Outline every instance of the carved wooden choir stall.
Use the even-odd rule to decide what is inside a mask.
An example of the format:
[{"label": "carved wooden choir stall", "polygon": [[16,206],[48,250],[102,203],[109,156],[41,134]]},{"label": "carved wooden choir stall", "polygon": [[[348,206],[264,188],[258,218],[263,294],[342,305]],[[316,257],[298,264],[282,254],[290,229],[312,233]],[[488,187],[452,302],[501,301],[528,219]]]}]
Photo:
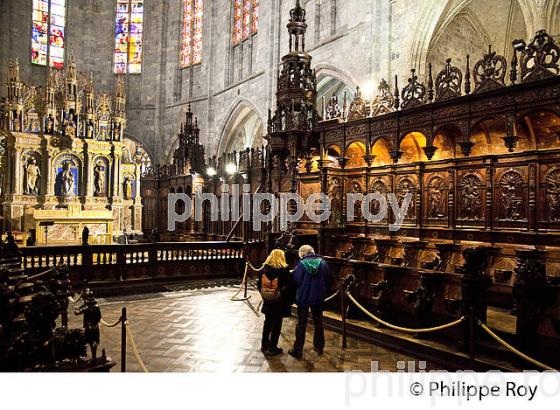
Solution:
[{"label": "carved wooden choir stall", "polygon": [[[479,56],[468,56],[466,67],[456,67],[450,59],[442,68],[428,66],[423,81],[414,69],[403,88],[398,78],[394,78],[391,86],[382,79],[376,98],[367,102],[358,88],[352,102],[341,102],[335,97],[318,102],[323,115],[316,123],[303,102],[309,96],[309,107],[315,107],[311,59],[304,49],[305,13],[298,1],[289,21],[290,52],[283,60],[285,64],[278,82],[278,108],[268,121],[268,189],[273,192],[297,191],[304,199],[316,192],[328,193],[331,204],[331,218],[319,225],[306,220],[292,226],[290,231],[316,232],[318,246],[340,277],[337,286],[350,274],[357,278],[350,289],[359,302],[386,320],[414,328],[427,327],[449,322],[471,312],[481,321],[490,323],[508,340],[553,365],[559,365],[560,324],[560,48],[545,31],[539,31],[529,43],[516,40],[511,63],[490,48]],[[396,219],[391,211],[376,221],[365,216],[378,214],[382,204],[365,196],[376,193],[384,196],[393,193],[400,205],[408,194],[413,197],[400,230],[389,229]],[[467,342],[461,328],[440,334]],[[363,194],[363,201],[347,203],[347,193]],[[283,81],[284,75],[297,81]],[[356,308],[350,315],[360,315]]]},{"label": "carved wooden choir stall", "polygon": [[[265,240],[268,249],[278,245],[294,252],[303,243],[315,244],[339,276],[333,291],[350,275],[356,276],[351,289],[361,304],[393,323],[417,327],[438,325],[471,313],[484,323],[489,322],[502,336],[556,366],[560,359],[560,48],[545,31],[540,31],[528,42],[515,40],[511,63],[490,48],[475,56],[468,56],[466,67],[457,67],[448,59],[444,67],[427,66],[425,76],[413,70],[404,86],[401,79],[381,80],[376,97],[368,101],[357,88],[353,101],[339,101],[336,96],[317,102],[316,78],[310,55],[305,51],[306,13],[297,0],[288,24],[290,53],[283,57],[277,83],[277,107],[269,113],[266,149],[227,154],[194,171],[207,192],[221,193],[219,186],[233,181],[250,182],[252,191],[299,193],[305,199],[317,191],[329,195],[331,217],[318,225],[305,218],[280,233],[277,221],[264,225],[265,234],[238,228],[251,221],[210,222],[210,212],[205,213],[206,223],[182,229],[208,239],[240,238],[247,242]],[[183,177],[160,167],[159,173],[146,176],[154,201],[145,211],[159,216],[152,219],[154,228],[165,230],[166,197]],[[375,220],[367,216],[377,215],[384,205],[367,194],[394,195],[400,207],[407,197],[412,199],[399,230],[390,229],[396,219],[392,210]],[[463,327],[442,334],[465,342]],[[361,200],[347,203],[348,193],[363,195]]]}]

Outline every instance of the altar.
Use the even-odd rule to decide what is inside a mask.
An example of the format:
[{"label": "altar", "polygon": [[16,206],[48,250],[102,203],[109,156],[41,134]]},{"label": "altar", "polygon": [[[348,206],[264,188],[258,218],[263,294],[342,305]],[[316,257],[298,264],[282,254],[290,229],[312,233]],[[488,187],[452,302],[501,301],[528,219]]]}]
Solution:
[{"label": "altar", "polygon": [[77,72],[73,58],[64,70],[50,69],[46,86],[29,85],[21,79],[18,61],[10,63],[8,68],[7,97],[0,106],[0,167],[3,232],[14,231],[30,238],[29,244],[42,245],[46,244],[81,243],[84,227],[89,229],[91,243],[112,243],[113,238],[124,232],[142,234],[142,206],[140,194],[140,180],[142,161],[146,156],[142,146],[123,136],[126,125],[124,79],[117,76],[114,94],[95,93],[93,77]]},{"label": "altar", "polygon": [[83,230],[87,228],[89,244],[112,244],[113,220],[112,212],[108,210],[102,211],[86,211],[82,210],[78,207],[68,207],[70,208],[55,210],[35,210],[33,217],[36,223],[35,228],[37,243],[47,245],[78,244],[82,243]]}]

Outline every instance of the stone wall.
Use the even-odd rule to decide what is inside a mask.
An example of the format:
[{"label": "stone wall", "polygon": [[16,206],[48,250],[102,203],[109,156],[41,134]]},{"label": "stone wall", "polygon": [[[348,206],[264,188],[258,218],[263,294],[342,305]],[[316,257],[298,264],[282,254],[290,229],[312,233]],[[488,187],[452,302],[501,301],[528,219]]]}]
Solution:
[{"label": "stone wall", "polygon": [[[164,161],[175,146],[179,123],[190,101],[198,118],[208,155],[214,155],[231,137],[240,133],[231,130],[239,113],[253,110],[266,128],[267,110],[273,108],[277,69],[281,56],[287,52],[287,35],[286,24],[295,0],[261,0],[259,33],[234,49],[231,43],[232,0],[205,1],[203,28],[203,55],[201,65],[180,70],[179,53],[182,8],[180,0],[145,0],[144,49],[142,75],[127,75],[127,134],[143,142],[156,162]],[[513,37],[528,37],[530,29],[542,25],[549,29],[559,26],[553,17],[557,12],[559,0],[515,0],[511,8],[509,0],[365,0],[303,0],[308,22],[307,47],[312,56],[319,75],[327,75],[343,82],[352,89],[359,84],[367,96],[374,94],[380,79],[384,78],[392,84],[394,75],[398,74],[401,88],[406,82],[410,67],[415,66],[423,75],[428,61],[441,65],[446,56],[454,57],[462,69],[466,52],[473,54],[481,47],[486,48],[489,38],[501,53]],[[114,34],[115,0],[67,0],[67,58],[73,53],[80,71],[93,73],[97,84],[111,92],[115,79],[112,69]],[[0,82],[5,83],[7,59],[19,58],[24,79],[40,84],[45,82],[46,68],[30,65],[31,0],[1,0],[0,9]]]}]

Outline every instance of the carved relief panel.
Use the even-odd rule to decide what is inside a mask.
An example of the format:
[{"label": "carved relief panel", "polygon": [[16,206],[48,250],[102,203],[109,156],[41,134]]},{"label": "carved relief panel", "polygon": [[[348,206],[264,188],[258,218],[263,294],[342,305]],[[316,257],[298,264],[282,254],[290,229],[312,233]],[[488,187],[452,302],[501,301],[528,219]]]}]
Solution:
[{"label": "carved relief panel", "polygon": [[[354,177],[352,178],[347,178],[345,183],[346,189],[346,194],[363,194],[364,192],[363,181],[361,177]],[[352,205],[350,201],[347,201],[347,206],[353,206],[353,209],[354,220],[352,222],[350,218],[351,212],[350,208],[346,210],[346,213],[349,223],[363,223],[364,219],[363,213],[361,208],[362,206],[362,201],[354,201],[353,205]]]},{"label": "carved relief panel", "polygon": [[337,176],[329,176],[327,184],[328,189],[327,194],[330,200],[330,204],[331,214],[329,220],[329,224],[334,225],[341,225],[343,221],[342,212],[343,214],[343,189],[342,178]]},{"label": "carved relief panel", "polygon": [[[368,193],[372,194],[375,193],[380,194],[385,197],[389,190],[389,182],[387,176],[376,176],[372,177],[371,176]],[[372,216],[378,215],[381,210],[381,204],[377,201],[373,200],[369,202],[369,211]],[[387,224],[387,216],[377,223],[383,224]]]},{"label": "carved relief panel", "polygon": [[446,225],[448,221],[448,207],[449,201],[448,197],[449,189],[449,183],[446,174],[441,173],[425,174],[424,185],[424,193],[423,198],[424,204],[424,215],[425,221],[429,224]]},{"label": "carved relief panel", "polygon": [[484,225],[485,219],[485,195],[486,175],[485,170],[461,170],[457,176],[457,195],[456,199],[457,213],[457,222],[461,225],[477,226]]},{"label": "carved relief panel", "polygon": [[521,224],[527,221],[528,208],[527,210],[528,202],[527,167],[519,167],[517,168],[508,168],[497,171],[494,180],[494,218],[498,226],[509,226]]},{"label": "carved relief panel", "polygon": [[540,183],[538,189],[538,201],[539,206],[538,213],[538,218],[541,224],[545,224],[548,226],[560,226],[560,166],[542,166],[540,173]]},{"label": "carved relief panel", "polygon": [[416,200],[417,194],[416,192],[418,184],[418,180],[416,175],[404,175],[400,176],[397,176],[396,183],[396,187],[395,194],[400,207],[402,207],[407,194],[412,194],[412,200],[408,208],[404,222],[408,224],[416,224]]},{"label": "carved relief panel", "polygon": [[[315,193],[321,193],[321,184],[315,180],[310,180],[308,181],[301,181],[300,186],[300,195],[304,201],[307,201],[310,196]],[[302,218],[302,221],[307,222],[311,221],[306,212],[305,212]]]}]

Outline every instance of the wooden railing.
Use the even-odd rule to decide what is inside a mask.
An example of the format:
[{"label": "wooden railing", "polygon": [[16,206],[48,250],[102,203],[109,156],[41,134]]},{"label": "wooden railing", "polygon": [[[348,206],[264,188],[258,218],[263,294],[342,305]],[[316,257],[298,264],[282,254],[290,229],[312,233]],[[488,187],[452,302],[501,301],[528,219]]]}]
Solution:
[{"label": "wooden railing", "polygon": [[172,243],[160,242],[154,243],[123,245],[63,246],[49,247],[31,247],[21,248],[22,258],[22,266],[28,274],[40,273],[58,264],[66,264],[70,267],[72,281],[76,283],[82,280],[90,282],[120,282],[145,279],[195,278],[217,276],[235,277],[242,274],[245,255],[243,242],[178,242]]}]

